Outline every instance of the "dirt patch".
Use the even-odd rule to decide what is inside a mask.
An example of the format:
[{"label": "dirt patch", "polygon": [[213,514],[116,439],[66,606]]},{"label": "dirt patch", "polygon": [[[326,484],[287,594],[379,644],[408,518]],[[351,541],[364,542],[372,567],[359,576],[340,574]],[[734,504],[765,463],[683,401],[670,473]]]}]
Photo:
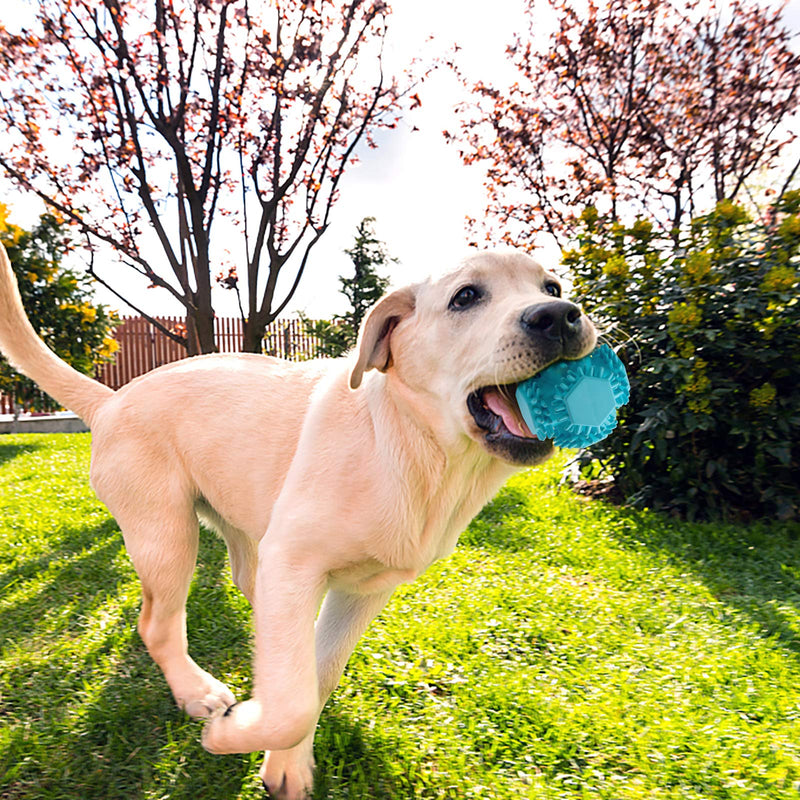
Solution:
[{"label": "dirt patch", "polygon": [[614,481],[602,480],[580,480],[570,484],[572,490],[581,497],[588,499],[599,499],[620,506],[625,505],[625,497],[623,492],[619,488]]}]

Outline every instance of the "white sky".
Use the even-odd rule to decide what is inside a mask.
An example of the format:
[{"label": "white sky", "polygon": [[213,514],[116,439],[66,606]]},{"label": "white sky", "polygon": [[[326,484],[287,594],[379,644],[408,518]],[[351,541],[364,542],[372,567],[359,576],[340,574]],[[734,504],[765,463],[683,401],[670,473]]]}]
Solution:
[{"label": "white sky", "polygon": [[[339,293],[338,275],[352,273],[352,265],[342,250],[352,246],[357,224],[366,216],[376,217],[375,232],[400,263],[388,270],[395,286],[415,281],[459,259],[468,247],[464,220],[468,215],[480,217],[485,207],[482,169],[463,166],[454,147],[445,144],[441,130],[455,127],[453,107],[463,96],[458,83],[443,69],[419,91],[423,103],[403,125],[380,136],[378,150],[363,149],[360,162],[342,180],[341,197],[332,214],[332,225],[314,249],[305,274],[288,312],[302,310],[312,317],[326,317],[343,311],[347,303]],[[492,0],[491,4],[477,0],[394,0],[390,34],[394,49],[388,55],[401,61],[423,50],[429,34],[436,37],[428,52],[445,52],[454,41],[460,45],[460,61],[472,77],[494,80],[508,71],[505,47],[523,26],[522,0]],[[126,295],[153,314],[182,315],[182,307],[164,289],[146,289],[146,282],[127,268],[110,266],[99,271]],[[12,220],[24,225],[33,220],[41,208],[3,183],[2,201],[12,206]],[[215,288],[214,306],[220,316],[238,315],[234,293]],[[791,0],[784,13],[785,26],[800,31],[800,0]],[[96,298],[125,313],[133,313],[100,286]],[[559,254],[552,244],[539,252],[542,263],[556,264]],[[0,21],[8,23],[18,0],[3,0]],[[542,34],[546,36],[550,23],[549,6],[543,2]]]}]

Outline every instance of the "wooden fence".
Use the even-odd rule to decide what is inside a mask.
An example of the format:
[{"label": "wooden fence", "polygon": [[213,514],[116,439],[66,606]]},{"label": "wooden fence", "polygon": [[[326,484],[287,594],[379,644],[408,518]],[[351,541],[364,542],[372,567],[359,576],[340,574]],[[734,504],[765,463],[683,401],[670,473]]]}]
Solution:
[{"label": "wooden fence", "polygon": [[[114,337],[120,346],[112,363],[104,364],[98,368],[96,376],[98,380],[115,390],[137,377],[158,367],[187,357],[186,349],[171,339],[142,317],[123,317],[122,322],[115,330]],[[317,343],[316,338],[306,333],[301,321],[296,319],[275,320],[268,326],[263,343],[263,353],[291,360],[304,360],[314,357]],[[219,352],[241,352],[243,339],[243,321],[239,318],[216,318],[215,323],[215,335]],[[182,333],[185,329],[183,319],[168,317],[157,317],[157,321],[167,329]],[[11,397],[0,393],[0,413],[12,413]]]},{"label": "wooden fence", "polygon": [[[165,364],[187,357],[185,348],[165,335],[142,317],[125,317],[113,336],[120,346],[113,363],[105,364],[99,368],[97,378],[106,385],[116,390],[136,377]],[[263,344],[263,353],[291,360],[305,360],[314,356],[316,341],[306,333],[300,319],[275,320],[268,326]],[[215,318],[215,337],[219,352],[241,352],[243,339],[243,321],[239,318]],[[164,317],[156,320],[167,329],[182,333],[185,329],[183,319]]]}]

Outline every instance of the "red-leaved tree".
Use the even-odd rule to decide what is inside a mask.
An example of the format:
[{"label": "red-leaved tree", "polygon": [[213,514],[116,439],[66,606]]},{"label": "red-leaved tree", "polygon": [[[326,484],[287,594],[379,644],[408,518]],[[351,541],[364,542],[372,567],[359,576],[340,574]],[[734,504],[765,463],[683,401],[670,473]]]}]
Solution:
[{"label": "red-leaved tree", "polygon": [[540,0],[527,0],[530,28],[507,49],[518,75],[511,88],[471,83],[473,102],[463,105],[461,129],[447,133],[467,163],[483,162],[488,169],[489,214],[515,243],[532,243],[539,231],[547,231],[562,244],[574,227],[575,214],[592,204],[615,219],[623,209],[657,219],[667,231],[678,231],[694,213],[710,208],[718,200],[737,197],[753,173],[774,165],[787,144],[796,138],[787,122],[797,108],[800,79],[800,58],[789,45],[790,35],[777,12],[752,0],[735,0],[724,7],[695,0],[679,4],[663,0],[610,0],[578,8],[568,0],[549,0],[557,18],[557,30],[546,48],[538,50],[533,43],[541,12]]},{"label": "red-leaved tree", "polygon": [[[34,26],[19,33],[0,28],[0,129],[3,135],[0,165],[18,185],[39,195],[48,205],[79,224],[92,245],[111,244],[125,264],[170,293],[186,308],[188,335],[163,331],[184,341],[190,353],[214,351],[212,288],[215,279],[238,293],[245,326],[245,349],[259,352],[265,326],[286,307],[302,276],[311,251],[328,226],[341,181],[359,143],[372,144],[375,131],[395,125],[404,93],[397,80],[383,74],[381,55],[389,10],[384,0],[279,0],[267,3],[237,0],[37,0]],[[218,240],[241,251],[227,262]],[[115,277],[100,280],[115,291]],[[279,296],[278,277],[288,275]]]}]

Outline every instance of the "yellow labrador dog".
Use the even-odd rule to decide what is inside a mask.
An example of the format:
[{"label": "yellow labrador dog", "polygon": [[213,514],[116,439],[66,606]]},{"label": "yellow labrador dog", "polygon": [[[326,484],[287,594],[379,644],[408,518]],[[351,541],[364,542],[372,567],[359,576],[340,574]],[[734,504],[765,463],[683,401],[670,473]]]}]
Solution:
[{"label": "yellow labrador dog", "polygon": [[[436,560],[452,552],[460,532],[516,468],[543,463],[553,452],[553,443],[532,437],[513,399],[514,386],[557,360],[582,358],[596,346],[596,329],[579,307],[563,299],[558,279],[520,252],[476,253],[443,277],[395,291],[376,304],[364,322],[355,352],[348,358],[294,364],[259,355],[231,354],[196,357],[159,368],[115,392],[68,367],[41,342],[26,318],[5,250],[0,256],[0,348],[14,366],[86,421],[92,429],[91,485],[115,517],[142,584],[141,637],[163,673],[179,706],[195,717],[208,718],[202,745],[213,754],[267,750],[260,776],[273,795],[294,800],[312,790],[313,738],[317,720],[358,639],[400,582],[411,581]],[[187,650],[185,604],[198,550],[198,518],[214,527],[227,542],[234,581],[253,606],[255,623],[254,685],[251,699],[237,703],[227,687],[193,662]]]}]

